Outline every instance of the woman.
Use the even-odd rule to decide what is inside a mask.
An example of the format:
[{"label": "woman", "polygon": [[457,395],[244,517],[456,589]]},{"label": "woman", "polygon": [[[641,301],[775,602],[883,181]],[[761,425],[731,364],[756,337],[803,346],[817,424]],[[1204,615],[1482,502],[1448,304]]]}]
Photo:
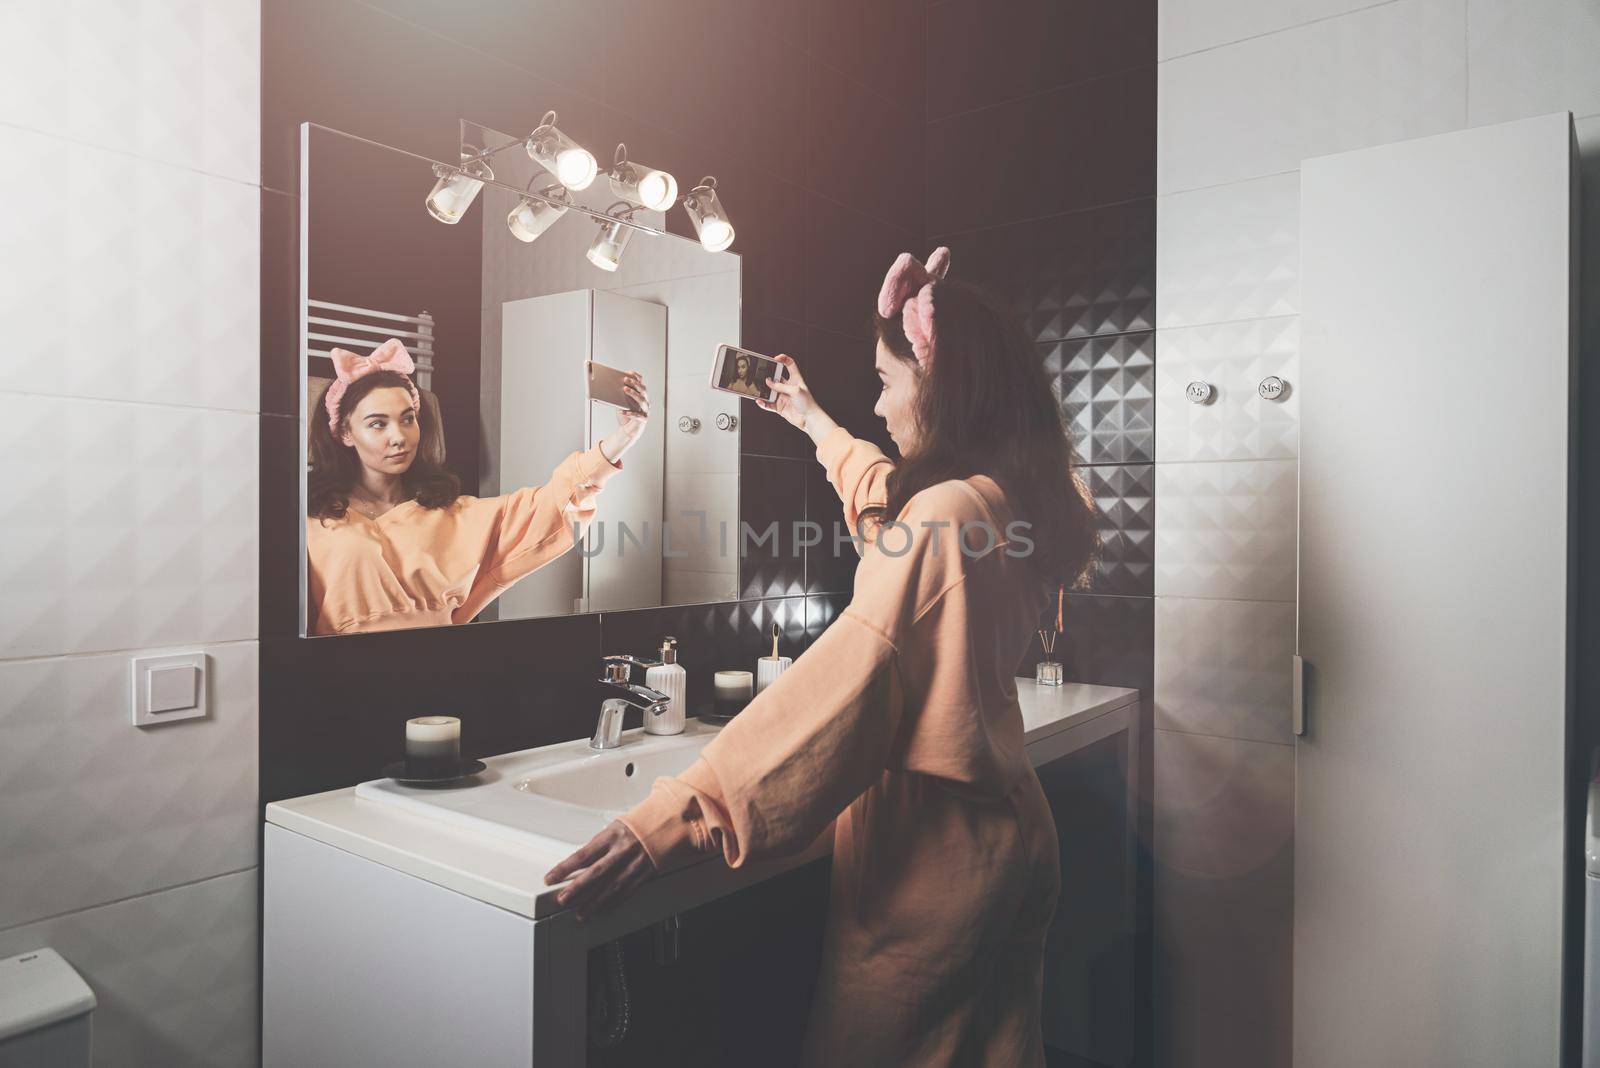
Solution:
[{"label": "woman", "polygon": [[656,779],[651,795],[549,873],[549,883],[577,877],[557,898],[584,917],[656,874],[719,852],[730,865],[803,850],[834,821],[832,886],[823,962],[801,1060],[808,1065],[1043,1065],[1040,1019],[1043,944],[1059,887],[1057,832],[1027,758],[1013,675],[1058,584],[1079,578],[1095,548],[1091,508],[1071,470],[1070,445],[1038,352],[990,301],[970,286],[943,280],[949,251],[939,248],[926,266],[903,254],[885,280],[878,304],[876,366],[882,388],[875,408],[905,459],[898,466],[836,425],[816,403],[791,359],[770,408],[810,435],[844,506],[845,520],[865,540],[851,604],[794,665],[719,733],[681,777]]},{"label": "woman", "polygon": [[350,633],[468,622],[509,585],[571,549],[594,514],[597,493],[645,428],[650,404],[641,377],[629,372],[624,387],[640,412],[619,411],[618,428],[586,452],[573,452],[557,466],[546,484],[487,499],[460,495],[458,478],[428,458],[439,455],[439,429],[420,404],[410,356],[399,341],[391,338],[366,358],[341,349],[331,350],[337,379],[325,390],[322,417],[312,420],[308,488],[308,632],[314,634]]},{"label": "woman", "polygon": [[755,379],[754,365],[749,356],[743,353],[736,353],[732,376],[725,384],[725,388],[757,398],[763,397],[763,391]]}]

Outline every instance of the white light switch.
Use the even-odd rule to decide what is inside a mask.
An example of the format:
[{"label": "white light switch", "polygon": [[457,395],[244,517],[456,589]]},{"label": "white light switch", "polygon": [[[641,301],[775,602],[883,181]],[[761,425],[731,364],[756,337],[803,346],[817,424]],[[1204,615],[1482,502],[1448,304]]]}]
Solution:
[{"label": "white light switch", "polygon": [[151,713],[163,713],[193,708],[197,702],[197,691],[198,669],[191,665],[178,665],[153,668],[147,674],[148,688],[148,708]]},{"label": "white light switch", "polygon": [[134,658],[132,662],[133,723],[137,726],[150,726],[180,720],[207,716],[206,656],[203,652]]}]

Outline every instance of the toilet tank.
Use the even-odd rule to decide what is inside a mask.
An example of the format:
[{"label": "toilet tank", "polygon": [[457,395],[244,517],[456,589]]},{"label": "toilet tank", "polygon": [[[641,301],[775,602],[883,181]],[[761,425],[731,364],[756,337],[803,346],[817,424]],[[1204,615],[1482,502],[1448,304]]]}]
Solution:
[{"label": "toilet tank", "polygon": [[91,1016],[97,999],[76,971],[55,950],[43,948],[0,961],[0,1068],[88,1068],[91,1062]]}]

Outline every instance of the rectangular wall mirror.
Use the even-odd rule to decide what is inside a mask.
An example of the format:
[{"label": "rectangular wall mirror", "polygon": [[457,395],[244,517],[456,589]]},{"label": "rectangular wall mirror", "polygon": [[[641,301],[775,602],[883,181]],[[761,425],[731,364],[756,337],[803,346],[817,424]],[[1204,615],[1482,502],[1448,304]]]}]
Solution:
[{"label": "rectangular wall mirror", "polygon": [[[619,204],[605,172],[571,198],[574,206],[555,214],[539,199],[517,220],[526,192],[551,189],[552,179],[511,136],[463,122],[464,147],[503,148],[488,159],[492,172],[453,225],[442,222],[424,205],[437,179],[434,160],[312,124],[302,126],[301,268],[302,466],[302,634],[313,636],[551,616],[737,599],[740,398],[710,389],[708,379],[717,346],[740,343],[741,258],[666,232],[661,212],[638,210],[614,270],[601,269],[589,255],[603,224],[593,216]],[[595,446],[618,430],[618,409],[588,399],[588,361],[640,373],[650,399],[650,418],[615,472],[594,466]],[[561,470],[576,480],[576,502],[559,513],[569,533],[594,480],[593,517],[577,545],[549,540]],[[336,380],[334,349],[365,357],[357,377],[336,391],[340,422],[332,426],[325,393]],[[358,388],[359,379],[409,359],[416,399],[392,377],[387,388]],[[551,213],[559,216],[531,240],[522,240]],[[447,476],[458,479],[460,496],[450,503]]]}]

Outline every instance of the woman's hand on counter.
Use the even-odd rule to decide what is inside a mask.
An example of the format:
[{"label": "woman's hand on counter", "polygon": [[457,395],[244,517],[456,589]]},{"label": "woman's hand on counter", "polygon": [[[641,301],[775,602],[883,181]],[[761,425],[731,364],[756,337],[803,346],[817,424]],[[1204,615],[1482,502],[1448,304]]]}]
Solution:
[{"label": "woman's hand on counter", "polygon": [[577,876],[554,897],[558,905],[572,908],[579,923],[602,909],[615,904],[656,875],[653,863],[637,837],[622,823],[614,820],[588,843],[553,867],[545,877],[546,885],[552,885]]},{"label": "woman's hand on counter", "polygon": [[630,371],[625,374],[623,390],[638,406],[638,411],[618,409],[618,428],[598,443],[606,458],[614,463],[639,439],[647,425],[650,409],[650,400],[642,377],[636,372]]}]

